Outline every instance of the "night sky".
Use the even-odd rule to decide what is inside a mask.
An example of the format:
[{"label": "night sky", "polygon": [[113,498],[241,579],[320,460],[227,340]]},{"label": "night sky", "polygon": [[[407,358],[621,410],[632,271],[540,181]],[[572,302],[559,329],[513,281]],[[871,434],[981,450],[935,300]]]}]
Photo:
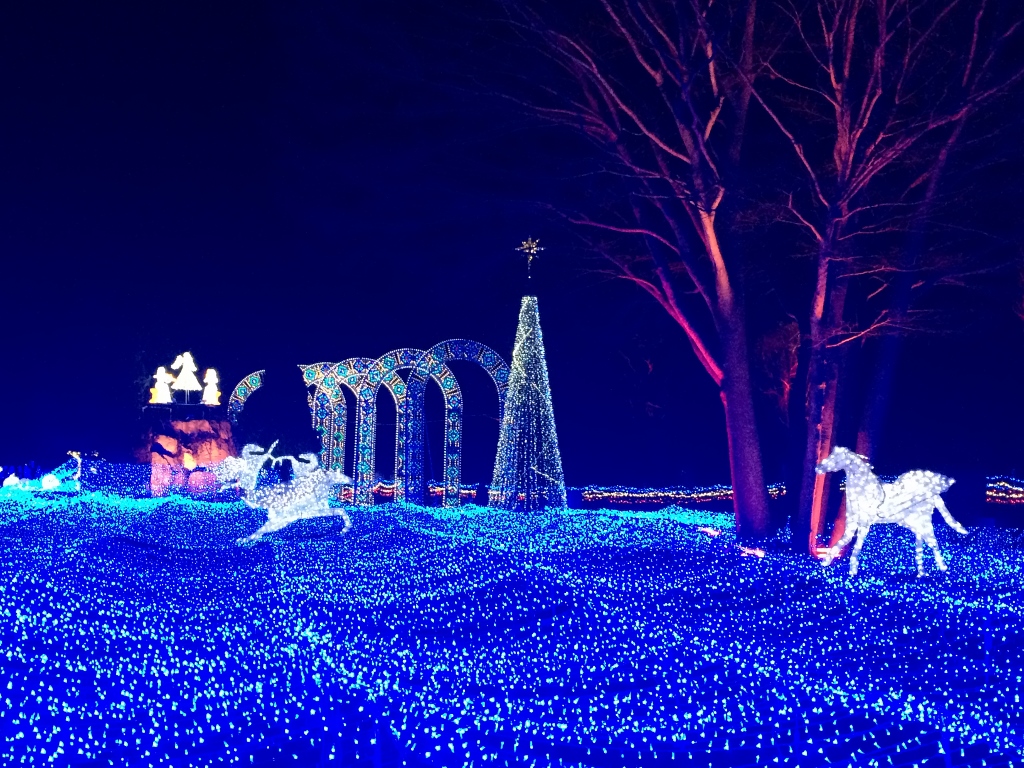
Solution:
[{"label": "night sky", "polygon": [[[191,349],[200,368],[217,367],[226,393],[243,374],[265,367],[269,381],[245,415],[252,435],[277,434],[314,447],[297,364],[382,354],[397,347],[426,347],[448,338],[475,338],[509,357],[525,278],[517,244],[532,235],[545,246],[530,291],[538,294],[567,483],[693,485],[728,481],[724,428],[717,392],[669,318],[636,288],[593,274],[572,230],[551,213],[551,174],[585,165],[582,149],[459,74],[470,53],[446,18],[404,14],[396,3],[221,4],[25,4],[0,10],[0,326],[5,350],[0,388],[0,463],[58,464],[68,449],[96,450],[113,459],[128,457],[137,438],[138,420],[153,370]],[[897,396],[876,464],[880,471],[897,472],[919,465],[950,473],[1024,472],[1023,325],[1006,300],[977,302],[955,332],[912,340],[897,376]],[[465,364],[454,368],[466,394],[465,482],[489,481],[496,443],[496,399],[484,374]],[[1009,194],[997,220],[1019,217],[1019,198]],[[439,395],[429,419],[440,419]],[[778,464],[766,445],[768,467]]]}]

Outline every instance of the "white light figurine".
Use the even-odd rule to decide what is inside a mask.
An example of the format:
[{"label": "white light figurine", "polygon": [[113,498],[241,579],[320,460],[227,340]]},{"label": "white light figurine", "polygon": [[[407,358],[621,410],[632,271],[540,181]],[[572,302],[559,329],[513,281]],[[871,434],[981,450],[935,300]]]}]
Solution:
[{"label": "white light figurine", "polygon": [[206,385],[203,390],[201,404],[209,406],[219,406],[221,393],[217,386],[219,382],[217,372],[211,368],[206,370],[204,378],[204,384]]},{"label": "white light figurine", "polygon": [[915,470],[900,475],[894,482],[883,484],[874,473],[866,458],[845,448],[836,447],[829,456],[814,469],[819,474],[846,470],[846,527],[841,540],[821,553],[823,565],[827,566],[856,535],[850,558],[850,576],[856,575],[858,568],[858,557],[869,529],[874,523],[897,523],[915,532],[917,576],[924,576],[922,540],[932,549],[937,568],[944,571],[946,567],[938,547],[932,524],[932,512],[937,509],[948,524],[959,533],[966,534],[967,530],[952,517],[939,495],[953,484],[953,479],[931,471]]},{"label": "white light figurine", "polygon": [[177,377],[171,385],[171,388],[175,390],[183,390],[187,392],[194,391],[199,391],[203,389],[195,375],[198,369],[190,352],[186,352],[177,356],[171,367],[172,370],[181,370]]},{"label": "white light figurine", "polygon": [[[275,457],[272,453],[276,442],[265,452],[257,445],[245,445],[240,457],[228,457],[212,468],[218,480],[226,485],[236,484],[243,492],[243,498],[247,506],[267,510],[268,521],[252,535],[238,540],[239,545],[257,541],[265,534],[279,530],[296,520],[326,516],[341,516],[345,521],[344,533],[352,526],[346,511],[329,507],[333,486],[352,482],[340,472],[325,470],[319,466],[316,454],[302,454],[297,458],[290,456]],[[260,488],[256,488],[259,471],[269,459],[275,465],[287,460],[291,462],[293,477],[291,481]]]},{"label": "white light figurine", "polygon": [[175,383],[175,377],[167,372],[163,366],[159,366],[154,376],[155,386],[150,389],[151,395],[149,402],[151,404],[169,404],[173,402],[173,398],[170,385]]}]

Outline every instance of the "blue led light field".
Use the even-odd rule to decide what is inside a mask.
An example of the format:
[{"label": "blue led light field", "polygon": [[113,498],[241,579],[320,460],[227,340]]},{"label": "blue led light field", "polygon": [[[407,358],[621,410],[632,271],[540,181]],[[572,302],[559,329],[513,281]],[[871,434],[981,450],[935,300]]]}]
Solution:
[{"label": "blue led light field", "polygon": [[1021,546],[1018,531],[976,530],[964,537],[943,526],[936,533],[951,570],[916,580],[912,536],[902,529],[874,528],[862,553],[860,576],[850,581],[844,559],[828,569],[774,541],[744,552],[734,542],[730,516],[684,510],[518,513],[472,507],[431,509],[403,506],[351,509],[352,529],[339,518],[301,520],[247,548],[235,544],[266,521],[244,504],[5,489],[0,494],[0,759],[2,765],[575,765],[1018,765],[1022,751]]}]

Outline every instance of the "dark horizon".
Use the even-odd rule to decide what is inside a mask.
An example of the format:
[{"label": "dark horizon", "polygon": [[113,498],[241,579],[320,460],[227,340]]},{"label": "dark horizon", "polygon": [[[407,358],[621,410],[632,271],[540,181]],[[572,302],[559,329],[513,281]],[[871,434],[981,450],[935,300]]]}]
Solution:
[{"label": "dark horizon", "polygon": [[[322,14],[225,3],[214,8],[21,8],[2,11],[0,242],[8,291],[1,308],[7,363],[0,393],[6,411],[0,436],[0,465],[33,461],[48,469],[74,448],[121,459],[133,450],[142,406],[154,369],[189,349],[201,367],[220,370],[225,401],[236,380],[257,368],[269,370],[268,388],[251,400],[252,431],[312,437],[298,366],[469,337],[510,356],[520,298],[526,290],[538,295],[566,481],[571,485],[704,485],[729,482],[723,419],[716,389],[696,361],[680,329],[638,288],[589,273],[573,232],[543,206],[547,191],[537,171],[568,144],[526,120],[510,121],[508,108],[435,79],[439,67],[422,38],[445,33],[381,8]],[[880,472],[895,473],[920,466],[953,475],[1024,474],[1024,406],[1020,401],[1024,325],[1008,305],[978,302],[967,328],[909,340],[897,373],[895,398],[875,463]],[[483,373],[456,370],[467,396],[465,483],[487,482],[493,461],[496,406]],[[538,237],[545,248],[528,289],[517,244]],[[780,481],[784,461],[765,434],[767,478]]]}]

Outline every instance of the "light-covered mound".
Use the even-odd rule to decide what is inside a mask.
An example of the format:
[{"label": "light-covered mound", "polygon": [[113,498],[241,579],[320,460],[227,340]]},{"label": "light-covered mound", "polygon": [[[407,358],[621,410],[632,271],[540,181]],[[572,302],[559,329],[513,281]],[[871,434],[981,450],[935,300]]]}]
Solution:
[{"label": "light-covered mound", "polygon": [[775,541],[756,549],[737,547],[728,516],[684,510],[518,514],[473,507],[453,510],[399,506],[351,510],[351,531],[338,517],[301,520],[247,548],[234,543],[262,523],[261,513],[242,504],[42,492],[0,497],[0,763],[46,765],[113,759],[115,765],[267,764],[281,758],[302,765],[323,761],[441,765],[624,765],[671,760],[733,766],[780,763],[806,766],[869,760],[911,764],[945,750],[959,766],[989,753],[1021,754],[1021,571],[1024,561],[1017,532],[986,529],[952,541],[940,533],[951,571],[915,580],[913,554],[901,530],[874,530],[856,583]]}]

